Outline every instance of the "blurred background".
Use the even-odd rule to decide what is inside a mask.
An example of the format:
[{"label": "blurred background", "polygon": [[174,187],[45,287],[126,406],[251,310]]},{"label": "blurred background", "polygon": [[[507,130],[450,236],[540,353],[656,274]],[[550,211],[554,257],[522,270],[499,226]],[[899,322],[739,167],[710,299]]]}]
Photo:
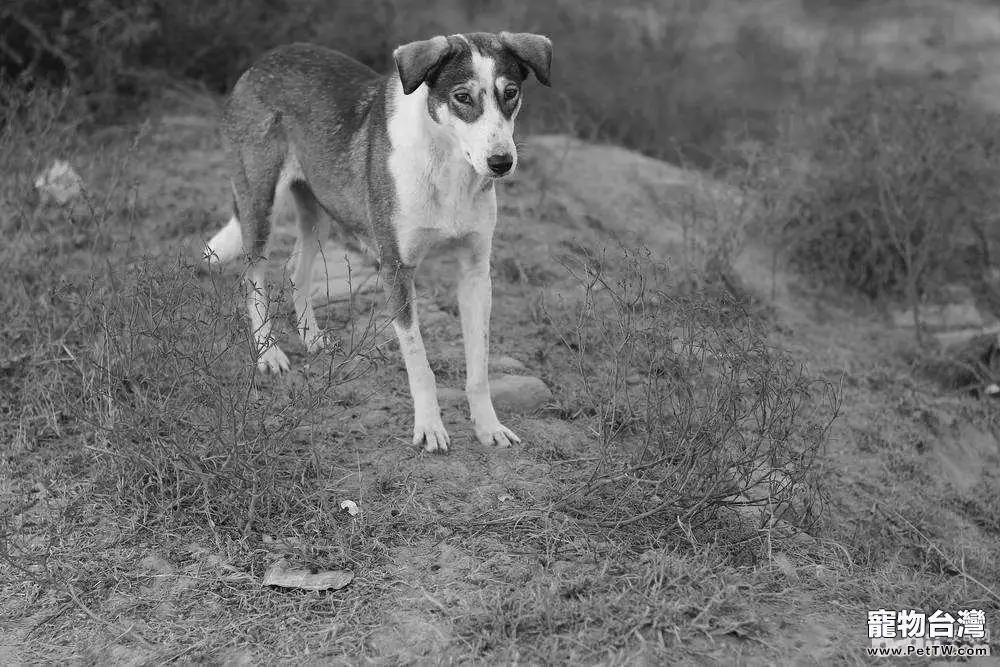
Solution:
[{"label": "blurred background", "polygon": [[[1000,108],[1000,15],[990,3],[872,0],[516,0],[124,0],[5,0],[0,6],[0,106],[31,110],[25,95],[64,89],[59,112],[82,127],[141,118],[169,92],[180,89],[217,101],[256,56],[279,43],[306,40],[337,48],[381,71],[389,71],[393,46],[439,33],[508,30],[545,32],[554,41],[553,89],[530,94],[530,106],[518,124],[522,133],[558,133],[620,145],[653,157],[739,179],[768,199],[768,227],[794,263],[872,297],[905,291],[914,299],[945,271],[953,278],[973,267],[978,279],[988,273],[996,209],[996,110]],[[918,260],[906,256],[910,246],[926,249]]]},{"label": "blurred background", "polygon": [[433,34],[504,29],[545,32],[555,41],[554,94],[537,95],[530,112],[531,129],[570,132],[581,137],[615,142],[654,156],[706,166],[727,158],[735,140],[772,140],[778,133],[779,114],[791,108],[826,108],[877,64],[899,76],[916,75],[912,53],[889,54],[900,62],[883,62],[893,29],[887,19],[917,18],[923,25],[895,24],[899,39],[942,41],[946,36],[925,21],[948,12],[934,6],[869,0],[552,0],[433,0],[426,2],[415,0],[5,0],[0,8],[0,70],[7,82],[71,85],[86,98],[87,112],[98,118],[115,117],[156,95],[169,81],[191,81],[222,94],[256,55],[277,44],[306,39],[341,49],[382,72],[387,70],[394,45]]}]

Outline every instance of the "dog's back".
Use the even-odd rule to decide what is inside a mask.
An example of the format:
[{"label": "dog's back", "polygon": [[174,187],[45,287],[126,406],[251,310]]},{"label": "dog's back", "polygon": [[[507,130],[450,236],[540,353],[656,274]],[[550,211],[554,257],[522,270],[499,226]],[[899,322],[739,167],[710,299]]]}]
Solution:
[{"label": "dog's back", "polygon": [[289,187],[309,188],[308,197],[315,197],[315,191],[324,193],[318,204],[351,236],[364,236],[368,230],[367,203],[364,198],[370,147],[370,124],[385,115],[385,78],[359,62],[337,51],[311,44],[294,44],[273,49],[252,65],[239,79],[226,103],[222,122],[234,187],[234,216],[243,222],[242,247],[253,256],[261,252],[269,234],[271,205],[279,190]]}]

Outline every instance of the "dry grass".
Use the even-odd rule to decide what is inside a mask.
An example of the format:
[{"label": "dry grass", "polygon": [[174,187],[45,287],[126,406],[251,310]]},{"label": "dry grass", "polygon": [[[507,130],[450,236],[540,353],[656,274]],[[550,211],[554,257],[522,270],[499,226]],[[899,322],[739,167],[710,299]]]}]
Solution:
[{"label": "dry grass", "polygon": [[[860,631],[840,612],[816,616],[818,608],[862,610],[870,604],[989,603],[989,548],[956,553],[942,546],[939,518],[921,518],[920,504],[891,508],[870,498],[892,521],[855,532],[833,516],[865,517],[843,493],[820,479],[832,472],[822,446],[838,407],[795,359],[772,346],[776,323],[716,281],[677,284],[656,260],[624,249],[595,258],[569,243],[564,266],[541,270],[547,251],[500,240],[498,265],[516,256],[530,281],[497,277],[497,347],[533,363],[557,393],[550,411],[513,422],[532,444],[515,452],[484,450],[461,438],[449,457],[421,457],[406,445],[410,416],[396,353],[381,354],[378,335],[348,355],[309,359],[293,348],[293,361],[311,368],[278,383],[255,383],[235,275],[198,270],[183,250],[216,226],[208,217],[179,229],[175,218],[202,206],[194,189],[179,212],[175,193],[161,199],[113,195],[118,163],[143,173],[161,158],[167,141],[180,162],[188,159],[173,125],[108,147],[91,195],[113,203],[82,219],[78,241],[66,244],[63,218],[27,205],[3,260],[24,280],[4,297],[11,316],[4,330],[4,437],[16,445],[3,455],[5,612],[20,640],[15,659],[92,663],[249,660],[462,660],[596,663],[792,655],[792,641],[812,645],[826,657],[855,661],[851,648],[827,643],[790,619],[809,618],[847,636]],[[273,590],[259,586],[265,567],[281,555],[304,567],[351,569],[357,578],[344,590],[327,594]],[[427,323],[427,340],[443,383],[461,382],[460,364],[444,353],[454,341],[458,325]],[[540,210],[560,200],[528,191],[508,233],[541,235]],[[968,493],[969,513],[989,517],[994,498]],[[436,267],[446,284],[426,289],[442,309],[451,296],[445,267]],[[850,424],[859,418],[858,401],[872,398],[847,384]],[[969,575],[960,588],[932,573],[942,566]],[[905,447],[890,460],[894,476],[914,465]],[[353,518],[338,511],[341,498],[355,499],[363,511]],[[343,328],[351,318],[344,305],[325,316]],[[446,407],[453,432],[465,417]],[[199,133],[186,140],[198,157]],[[378,300],[358,301],[359,316]]]},{"label": "dry grass", "polygon": [[[535,444],[514,456],[463,443],[451,457],[425,459],[405,447],[409,406],[398,380],[402,365],[372,330],[330,356],[292,358],[310,367],[276,383],[255,380],[236,276],[198,267],[193,243],[215,225],[208,217],[178,229],[176,195],[151,200],[141,175],[178,138],[154,126],[109,140],[86,171],[88,192],[71,215],[32,200],[31,171],[76,145],[67,135],[38,133],[39,110],[27,105],[21,121],[8,123],[4,143],[24,163],[4,187],[5,205],[16,212],[5,228],[4,264],[19,280],[5,293],[3,437],[13,445],[3,455],[5,611],[20,639],[17,660],[101,662],[230,659],[300,660],[307,656],[462,655],[486,660],[593,661],[634,655],[663,656],[685,635],[752,636],[760,630],[735,568],[766,561],[768,551],[797,534],[774,532],[774,520],[792,503],[805,508],[813,484],[779,455],[792,431],[770,444],[777,432],[798,423],[796,400],[754,432],[752,412],[786,395],[752,380],[799,383],[798,371],[782,362],[768,369],[772,353],[736,318],[705,320],[725,297],[706,292],[673,297],[667,276],[636,256],[607,261],[607,273],[561,271],[564,284],[585,287],[579,298],[554,302],[541,324],[549,341],[587,341],[549,356],[545,373],[560,379],[560,406],[525,426]],[[351,569],[357,578],[336,595],[261,589],[262,571],[280,554],[305,567]],[[605,359],[618,369],[612,376],[587,346],[613,345],[618,316],[635,337],[627,351]],[[685,320],[687,347],[663,356],[668,325]],[[710,418],[713,402],[748,400],[751,412]],[[344,326],[378,302],[361,298],[354,315],[341,309],[327,314]],[[674,300],[670,311],[630,301],[633,288],[646,297]],[[352,518],[338,510],[341,498],[356,499],[363,512]],[[458,363],[437,361],[444,383],[458,376]],[[610,296],[612,320],[586,316]],[[734,378],[744,387],[742,400],[722,390]],[[814,456],[821,437],[795,443]],[[727,526],[733,538],[718,542],[714,527]],[[365,414],[380,408],[385,420],[365,422]],[[641,382],[623,383],[632,370],[647,374]],[[733,446],[712,447],[713,438],[726,436]],[[440,342],[443,334],[429,328],[428,341]],[[772,476],[783,467],[791,485]],[[675,390],[687,398],[670,404]]]}]

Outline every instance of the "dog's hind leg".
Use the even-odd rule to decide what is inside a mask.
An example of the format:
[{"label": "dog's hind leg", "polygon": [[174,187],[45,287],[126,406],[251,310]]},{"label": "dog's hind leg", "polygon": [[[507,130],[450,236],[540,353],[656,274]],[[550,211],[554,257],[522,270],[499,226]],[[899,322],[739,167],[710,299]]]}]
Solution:
[{"label": "dog's hind leg", "polygon": [[280,373],[291,368],[287,356],[276,344],[272,334],[272,321],[266,283],[265,252],[271,232],[273,208],[277,185],[286,151],[282,143],[271,137],[263,137],[257,144],[234,150],[231,162],[237,214],[242,219],[243,245],[247,252],[249,265],[245,275],[247,290],[247,305],[258,370],[262,373]]},{"label": "dog's hind leg", "polygon": [[289,184],[289,190],[293,197],[296,206],[299,231],[296,252],[297,259],[292,281],[294,302],[297,320],[297,329],[308,351],[315,352],[325,347],[327,343],[326,337],[317,324],[311,298],[313,273],[316,257],[320,247],[318,228],[321,218],[320,206],[308,184],[300,179]]}]

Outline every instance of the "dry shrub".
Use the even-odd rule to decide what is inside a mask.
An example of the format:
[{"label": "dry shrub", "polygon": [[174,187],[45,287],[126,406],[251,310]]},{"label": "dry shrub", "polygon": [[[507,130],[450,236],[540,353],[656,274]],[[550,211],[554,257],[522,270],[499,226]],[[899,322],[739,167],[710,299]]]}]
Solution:
[{"label": "dry shrub", "polygon": [[819,131],[811,159],[813,166],[798,183],[776,182],[762,189],[772,202],[782,202],[767,224],[776,229],[794,265],[807,273],[873,297],[902,296],[915,305],[944,280],[980,276],[989,260],[989,224],[996,208],[995,184],[998,177],[995,138],[1000,130],[995,118],[979,111],[955,93],[939,86],[880,78],[845,100]]},{"label": "dry shrub", "polygon": [[724,517],[738,515],[758,529],[783,519],[806,530],[819,518],[823,495],[816,459],[838,410],[838,395],[828,383],[809,376],[797,362],[768,344],[762,324],[733,294],[709,286],[682,296],[671,283],[668,271],[641,252],[625,250],[617,257],[590,255],[567,260],[567,266],[580,281],[582,295],[577,301],[562,300],[549,314],[578,370],[574,413],[592,416],[603,457],[587,480],[576,487],[562,505],[585,520],[605,526],[662,529],[664,525],[708,526]]},{"label": "dry shrub", "polygon": [[[315,454],[298,434],[302,427],[321,419],[331,398],[371,369],[375,357],[373,329],[364,329],[349,345],[314,358],[309,373],[284,380],[285,391],[262,390],[255,374],[255,352],[244,321],[242,286],[229,280],[205,282],[187,260],[169,262],[144,260],[124,273],[109,279],[115,288],[82,293],[76,311],[94,314],[92,343],[81,356],[85,401],[84,406],[106,474],[114,481],[118,505],[130,509],[155,506],[152,520],[175,516],[187,522],[198,516],[215,529],[235,532],[316,529],[339,514],[307,480],[320,478],[325,471],[314,468]],[[276,308],[287,307],[283,293],[271,296]]]}]

